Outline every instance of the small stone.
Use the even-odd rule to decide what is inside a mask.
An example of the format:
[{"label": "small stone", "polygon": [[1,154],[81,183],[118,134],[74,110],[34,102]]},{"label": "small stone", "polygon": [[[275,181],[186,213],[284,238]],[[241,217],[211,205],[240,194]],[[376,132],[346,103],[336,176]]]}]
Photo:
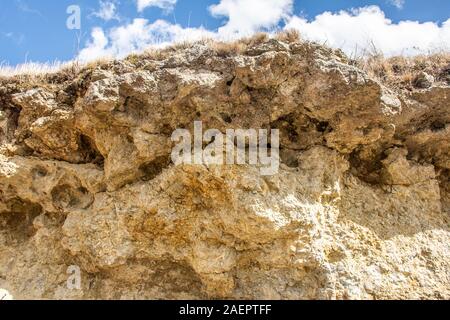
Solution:
[{"label": "small stone", "polygon": [[413,83],[416,88],[425,89],[430,88],[433,84],[435,80],[435,78],[431,75],[425,72],[420,72],[415,78],[413,82]]}]

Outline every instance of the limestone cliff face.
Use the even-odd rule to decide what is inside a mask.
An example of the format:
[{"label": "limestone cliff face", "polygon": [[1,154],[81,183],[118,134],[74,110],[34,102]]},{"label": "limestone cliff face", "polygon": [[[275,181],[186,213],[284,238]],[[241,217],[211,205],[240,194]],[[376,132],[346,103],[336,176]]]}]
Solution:
[{"label": "limestone cliff face", "polygon": [[[397,299],[409,298],[450,299],[450,109],[450,86],[438,83],[429,88],[403,93],[392,91],[349,64],[345,55],[310,43],[287,43],[273,40],[248,48],[244,54],[223,55],[209,45],[196,44],[157,59],[146,57],[113,62],[85,69],[73,78],[56,77],[40,84],[6,78],[0,85],[0,287],[16,298],[85,299],[227,298],[248,299]],[[194,121],[201,120],[205,129],[279,128],[281,165],[278,175],[262,176],[258,168],[250,165],[219,166],[189,165],[175,166],[169,158],[172,150],[171,133],[178,128],[192,129]],[[69,266],[81,268],[81,290],[70,290],[66,285]]]}]

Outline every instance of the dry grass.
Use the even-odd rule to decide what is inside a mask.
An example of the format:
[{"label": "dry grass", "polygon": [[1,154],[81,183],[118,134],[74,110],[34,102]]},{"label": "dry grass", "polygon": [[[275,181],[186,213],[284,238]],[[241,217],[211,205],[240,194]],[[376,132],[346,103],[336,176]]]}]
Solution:
[{"label": "dry grass", "polygon": [[365,57],[360,58],[356,61],[356,65],[367,72],[371,76],[377,79],[387,85],[395,88],[412,90],[415,80],[419,73],[425,72],[433,76],[437,81],[450,83],[450,52],[442,52],[433,54],[410,57],[406,57],[402,56],[387,58],[380,54],[369,55]]},{"label": "dry grass", "polygon": [[274,38],[280,41],[288,43],[293,43],[298,42],[301,40],[301,36],[299,31],[295,29],[289,29],[280,32],[276,34]]},{"label": "dry grass", "polygon": [[47,83],[49,84],[54,83],[58,83],[75,79],[79,74],[86,70],[91,70],[101,65],[109,64],[112,61],[110,59],[102,58],[86,63],[82,63],[78,61],[45,63],[27,63],[19,65],[15,67],[5,66],[7,65],[0,66],[0,80],[11,80],[18,83],[29,83],[29,85]]},{"label": "dry grass", "polygon": [[218,56],[225,57],[241,54],[247,49],[247,47],[244,43],[240,42],[215,42],[211,44],[211,48],[215,51]]},{"label": "dry grass", "polygon": [[[246,37],[235,41],[230,42],[212,41],[209,44],[215,51],[219,56],[230,56],[239,54],[243,54],[244,52],[250,48],[266,42],[268,41],[269,35],[265,33],[258,33],[250,37]],[[300,34],[297,30],[291,29],[278,32],[273,37],[274,39],[288,43],[299,42],[301,38]]]},{"label": "dry grass", "polygon": [[0,65],[0,75],[4,77],[12,77],[25,74],[30,75],[34,75],[39,76],[45,74],[58,72],[60,70],[66,65],[58,61],[50,63],[35,63],[31,62],[22,64],[15,66],[10,66],[4,64]]},{"label": "dry grass", "polygon": [[210,41],[209,45],[216,53],[219,56],[224,57],[242,54],[250,47],[258,45],[263,43],[267,41],[269,37],[266,33],[258,33],[250,37],[245,37],[238,40],[229,42],[217,41]]},{"label": "dry grass", "polygon": [[46,83],[50,84],[54,82],[60,82],[72,79],[78,75],[81,69],[81,65],[77,61],[65,63],[60,62],[48,63],[27,63],[19,65],[15,67],[5,66],[6,65],[0,66],[0,80],[11,80],[17,83],[27,83],[31,85],[35,84]]},{"label": "dry grass", "polygon": [[[366,71],[370,75],[391,88],[412,89],[417,75],[422,71],[434,76],[437,81],[450,83],[450,53],[446,52],[412,57],[398,57],[386,58],[374,47],[371,53],[365,53],[363,56],[349,60],[355,65]],[[84,64],[77,62],[62,63],[58,62],[41,64],[37,63],[28,63],[14,67],[0,64],[0,79],[14,79],[23,82],[44,82],[49,83],[73,79],[84,71],[92,70],[102,65],[106,66],[110,65],[112,60],[104,58]],[[194,42],[184,41],[162,48],[152,47],[139,54],[131,54],[124,60],[138,67],[144,66],[149,60],[160,61],[164,60],[171,56],[174,52],[187,49],[199,43],[209,46],[218,56],[225,57],[243,54],[250,48],[262,44],[269,40],[269,36],[265,33],[258,33],[252,36],[229,42],[219,41],[207,38]],[[288,43],[293,43],[301,41],[300,33],[296,30],[285,30],[273,35],[272,38]]]}]

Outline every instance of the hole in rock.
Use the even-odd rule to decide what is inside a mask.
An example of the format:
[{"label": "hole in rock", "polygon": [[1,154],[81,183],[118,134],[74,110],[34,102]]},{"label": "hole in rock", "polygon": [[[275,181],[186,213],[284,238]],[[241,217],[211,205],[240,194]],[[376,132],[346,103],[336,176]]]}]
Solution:
[{"label": "hole in rock", "polygon": [[41,178],[47,176],[48,172],[46,168],[40,166],[36,166],[38,167],[33,168],[32,173],[33,177],[36,178]]},{"label": "hole in rock", "polygon": [[162,172],[164,168],[166,168],[170,163],[170,158],[167,156],[160,156],[153,161],[142,165],[139,168],[142,173],[142,180],[145,181],[150,181],[152,180]]},{"label": "hole in rock", "polygon": [[439,120],[435,121],[431,124],[431,130],[435,132],[438,131],[444,130],[446,128],[446,124],[442,121]]},{"label": "hole in rock", "polygon": [[317,131],[322,132],[326,132],[328,130],[329,124],[329,123],[325,121],[322,121],[316,124]]},{"label": "hole in rock", "polygon": [[34,232],[33,223],[34,219],[42,213],[42,207],[38,204],[18,198],[15,198],[5,202],[8,211],[0,213],[0,237],[4,238],[7,243],[22,242],[33,236]]},{"label": "hole in rock", "polygon": [[220,114],[224,122],[229,124],[232,123],[233,119],[232,118],[229,114],[223,113]]},{"label": "hole in rock", "polygon": [[65,184],[64,185],[60,185],[54,188],[51,193],[53,201],[55,206],[61,210],[70,209],[86,209],[92,204],[93,200],[93,196],[89,193],[87,189],[83,187],[73,187],[69,185]]},{"label": "hole in rock", "polygon": [[85,163],[91,163],[95,164],[99,166],[103,166],[104,164],[104,158],[97,148],[94,141],[89,137],[85,135],[80,135],[79,142],[79,149],[81,153]]},{"label": "hole in rock", "polygon": [[235,78],[232,79],[226,82],[227,87],[228,86],[231,86],[233,83]]}]

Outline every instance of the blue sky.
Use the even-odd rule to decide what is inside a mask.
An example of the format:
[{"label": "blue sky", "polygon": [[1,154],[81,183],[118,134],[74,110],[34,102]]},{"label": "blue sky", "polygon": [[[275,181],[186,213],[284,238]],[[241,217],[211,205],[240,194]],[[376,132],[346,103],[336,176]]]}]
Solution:
[{"label": "blue sky", "polygon": [[[415,48],[428,50],[427,46],[440,47],[450,48],[450,0],[444,0],[262,0],[77,0],[1,0],[0,5],[0,63],[14,65],[28,61],[43,62],[57,60],[68,61],[78,56],[86,60],[105,54],[120,56],[156,43],[195,38],[203,35],[223,37],[239,36],[260,30],[271,30],[288,26],[297,28],[312,40],[321,41],[348,51],[355,47],[364,47],[367,38],[374,39],[383,51],[394,54]],[[69,30],[66,26],[66,21],[69,16],[66,12],[69,5],[78,5],[81,9],[81,30]],[[323,15],[327,10],[333,15]],[[404,21],[416,21],[409,24]],[[359,30],[365,30],[363,36]],[[159,19],[163,22],[155,24]]]}]

